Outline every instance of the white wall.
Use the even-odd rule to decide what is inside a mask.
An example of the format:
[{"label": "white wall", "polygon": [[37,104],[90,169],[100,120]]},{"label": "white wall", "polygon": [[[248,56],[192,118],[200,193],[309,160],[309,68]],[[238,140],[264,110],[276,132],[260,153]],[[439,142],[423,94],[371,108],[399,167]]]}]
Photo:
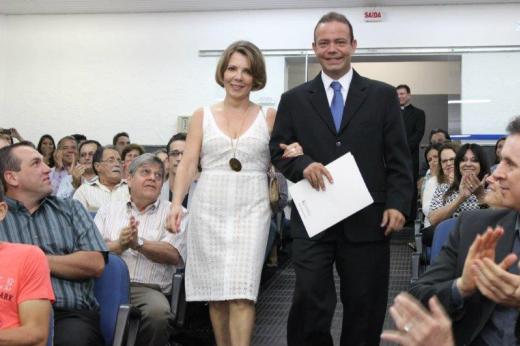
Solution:
[{"label": "white wall", "polygon": [[[0,95],[4,94],[0,126],[16,126],[28,139],[37,140],[42,133],[49,132],[58,137],[78,131],[107,143],[118,130],[128,130],[134,142],[145,144],[163,144],[175,130],[176,116],[189,114],[198,106],[213,102],[223,94],[213,79],[216,58],[202,58],[198,56],[199,50],[222,49],[236,39],[249,39],[263,49],[308,49],[312,40],[312,31],[316,20],[329,9],[304,10],[147,14],[7,16],[0,24],[6,45],[0,47],[0,64],[4,60],[6,68],[0,79]],[[490,6],[475,6],[395,7],[383,9],[386,21],[379,23],[362,23],[362,9],[340,10],[352,20],[360,48],[516,45],[520,44],[520,33],[514,30],[520,9],[520,5],[494,5]],[[253,99],[271,98],[277,101],[284,88],[284,59],[280,57],[267,57],[268,83],[267,89],[253,95]]]},{"label": "white wall", "polygon": [[518,96],[520,89],[520,53],[484,53],[480,54],[464,54],[462,62],[462,100],[487,100],[491,102],[462,105],[461,126],[462,133],[468,134],[473,133],[505,133],[505,128],[512,117],[520,114],[520,100]]}]

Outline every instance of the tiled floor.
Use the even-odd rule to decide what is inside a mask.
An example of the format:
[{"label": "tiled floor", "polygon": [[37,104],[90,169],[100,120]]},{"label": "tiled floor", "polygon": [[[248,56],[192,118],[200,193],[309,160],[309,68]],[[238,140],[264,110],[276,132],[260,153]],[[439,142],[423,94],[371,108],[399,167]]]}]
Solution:
[{"label": "tiled floor", "polygon": [[[257,320],[253,342],[253,346],[281,346],[286,345],[286,324],[292,296],[295,279],[295,275],[291,262],[287,260],[279,269],[276,273],[263,284],[257,305]],[[389,293],[389,305],[400,291],[407,290],[409,286],[410,274],[410,261],[411,251],[407,246],[407,237],[401,236],[392,240],[391,247],[391,269]],[[341,330],[341,319],[342,307],[338,296],[338,303],[332,325],[332,333],[336,345],[339,345],[339,338]],[[391,318],[387,315],[385,322],[385,328],[392,328],[392,323]],[[339,293],[339,279],[336,274],[336,284],[337,290]]]}]

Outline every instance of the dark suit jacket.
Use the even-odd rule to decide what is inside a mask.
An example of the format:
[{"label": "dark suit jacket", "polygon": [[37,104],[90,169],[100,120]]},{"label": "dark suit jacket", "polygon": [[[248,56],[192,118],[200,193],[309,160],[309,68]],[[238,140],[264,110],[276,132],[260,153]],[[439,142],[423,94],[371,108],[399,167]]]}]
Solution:
[{"label": "dark suit jacket", "polygon": [[474,341],[490,318],[496,304],[483,296],[478,292],[466,300],[462,310],[456,310],[452,303],[451,287],[454,280],[461,276],[467,253],[477,234],[482,234],[488,226],[502,225],[506,233],[498,242],[496,252],[496,263],[500,262],[507,254],[511,253],[514,240],[517,212],[507,209],[488,210],[469,211],[460,216],[455,229],[450,234],[448,240],[437,259],[418,281],[412,285],[410,292],[426,305],[431,296],[436,295],[453,320],[453,328],[456,345],[466,345]]},{"label": "dark suit jacket", "polygon": [[[355,158],[365,182],[375,203],[341,222],[348,240],[353,241],[377,241],[385,239],[383,232],[380,227],[383,209],[394,208],[407,215],[412,196],[411,162],[396,92],[394,88],[384,83],[365,78],[354,72],[348,93],[340,130],[336,131],[327,99],[325,90],[320,74],[313,80],[299,86],[283,94],[278,109],[270,144],[272,162],[289,180],[296,182],[303,179],[303,170],[314,161],[326,165],[350,151]],[[283,152],[279,147],[280,143],[288,144],[299,141],[305,155],[291,159],[282,159]],[[308,237],[296,208],[292,207],[291,230],[293,237]],[[356,198],[356,196],[346,196],[346,198]]]},{"label": "dark suit jacket", "polygon": [[413,171],[414,177],[417,177],[419,169],[419,150],[420,144],[424,134],[425,128],[425,114],[423,110],[417,108],[410,104],[401,111],[405,127],[406,135],[410,152],[412,157],[413,163]]}]

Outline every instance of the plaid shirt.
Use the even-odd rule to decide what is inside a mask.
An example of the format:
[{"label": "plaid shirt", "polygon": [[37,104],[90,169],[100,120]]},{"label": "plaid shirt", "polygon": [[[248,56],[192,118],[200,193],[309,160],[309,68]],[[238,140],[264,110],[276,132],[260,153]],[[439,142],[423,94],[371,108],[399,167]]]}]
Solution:
[{"label": "plaid shirt", "polygon": [[[19,202],[10,198],[5,198],[9,208],[7,216],[0,224],[0,241],[38,245],[46,255],[67,255],[79,251],[107,251],[106,246],[93,220],[83,206],[77,201],[49,196],[43,199],[38,209],[31,215],[27,209]],[[98,310],[98,304],[94,296],[94,279],[73,281],[56,277],[51,275],[52,284],[56,297],[54,307],[67,309],[88,310]]]}]

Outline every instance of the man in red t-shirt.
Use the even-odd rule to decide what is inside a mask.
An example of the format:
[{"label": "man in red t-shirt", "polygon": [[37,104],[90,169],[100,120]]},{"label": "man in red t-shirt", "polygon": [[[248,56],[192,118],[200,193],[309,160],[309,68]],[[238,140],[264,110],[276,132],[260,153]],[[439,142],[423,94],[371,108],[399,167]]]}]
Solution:
[{"label": "man in red t-shirt", "polygon": [[[43,252],[37,247],[30,245],[0,242],[0,344],[13,345],[46,345],[48,336],[51,304],[55,299],[50,280],[50,272],[47,260]],[[0,223],[4,218],[7,212],[7,206],[3,199],[3,187],[0,181]]]}]

